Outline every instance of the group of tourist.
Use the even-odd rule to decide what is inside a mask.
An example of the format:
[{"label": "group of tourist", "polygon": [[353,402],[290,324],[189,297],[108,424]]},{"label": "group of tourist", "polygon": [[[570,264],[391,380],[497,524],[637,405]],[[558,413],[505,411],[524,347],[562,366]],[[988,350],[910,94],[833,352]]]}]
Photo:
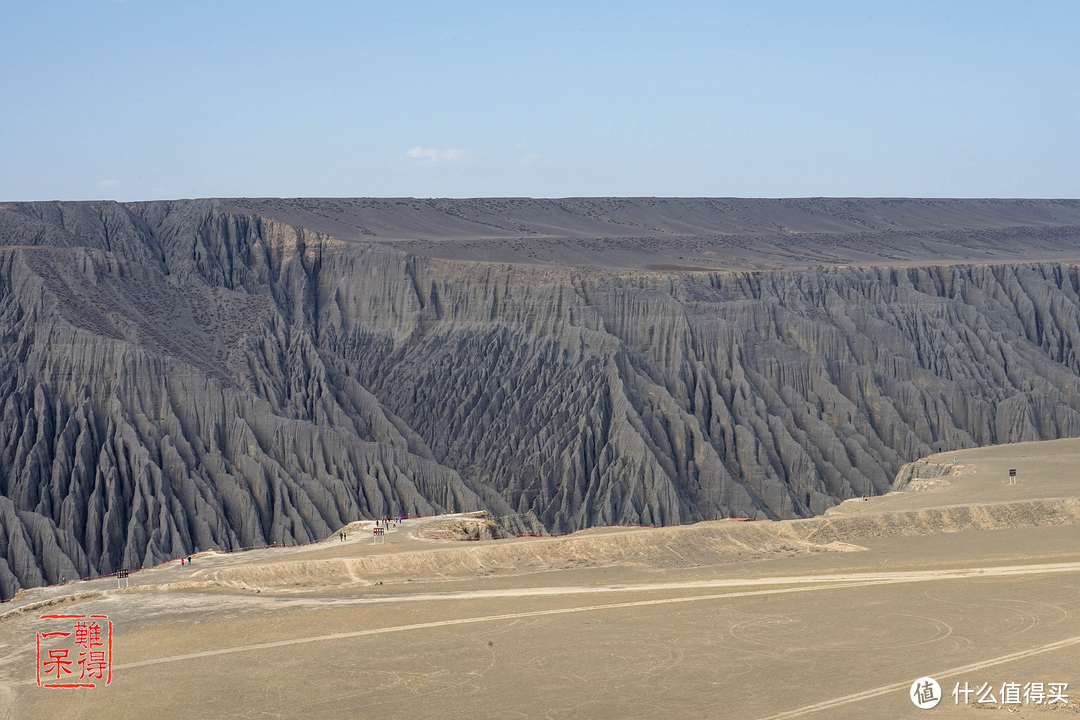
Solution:
[{"label": "group of tourist", "polygon": [[[405,516],[390,516],[386,515],[379,519],[375,519],[375,527],[380,528],[389,529],[393,523],[392,527],[397,527],[405,518]],[[344,531],[339,531],[339,538],[343,543],[347,538],[347,533]]]}]

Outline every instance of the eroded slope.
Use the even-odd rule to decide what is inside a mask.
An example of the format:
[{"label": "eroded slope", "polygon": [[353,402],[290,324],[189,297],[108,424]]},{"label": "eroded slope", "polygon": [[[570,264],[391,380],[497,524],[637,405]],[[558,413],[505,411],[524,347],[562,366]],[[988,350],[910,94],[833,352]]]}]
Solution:
[{"label": "eroded slope", "polygon": [[[1080,337],[1080,273],[1071,262],[825,267],[762,271],[666,272],[560,265],[464,262],[414,254],[403,241],[347,241],[210,201],[136,204],[26,204],[0,207],[0,410],[0,592],[148,564],[200,549],[295,543],[325,537],[347,522],[383,515],[485,509],[499,515],[532,511],[557,533],[607,523],[667,524],[730,516],[791,519],[821,513],[841,499],[885,492],[903,463],[945,449],[1080,435],[1077,341]],[[951,226],[941,232],[1035,237],[1050,257],[1076,249],[1075,203],[1037,203],[1023,212],[950,201],[949,213],[917,220]],[[675,226],[631,202],[617,221],[662,229]],[[433,211],[474,227],[478,210],[464,202]],[[868,221],[855,212],[841,230],[850,244]],[[398,211],[424,232],[441,216]],[[717,231],[719,209],[683,229]],[[927,232],[904,209],[906,225],[905,233]],[[844,209],[831,208],[815,221],[825,227]]]}]

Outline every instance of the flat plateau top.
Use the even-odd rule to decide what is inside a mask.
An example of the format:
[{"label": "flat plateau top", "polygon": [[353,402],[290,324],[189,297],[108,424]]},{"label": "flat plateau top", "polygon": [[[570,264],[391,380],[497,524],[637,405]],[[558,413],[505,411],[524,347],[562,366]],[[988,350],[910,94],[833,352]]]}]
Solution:
[{"label": "flat plateau top", "polygon": [[[1054,498],[1080,498],[1080,439],[1068,438],[1052,441],[1020,443],[942,453],[926,457],[922,462],[947,468],[952,474],[937,479],[919,482],[905,491],[867,499],[850,500],[826,512],[826,517],[853,514],[870,514]],[[1009,470],[1016,470],[1015,476],[1010,477]]]},{"label": "flat plateau top", "polygon": [[[1041,261],[1080,261],[1080,199],[789,198],[785,199],[695,198],[486,198],[464,199],[366,198],[233,198],[132,203],[96,202],[0,203],[0,245],[48,244],[50,237],[66,246],[100,241],[120,226],[142,227],[166,237],[193,232],[215,212],[261,218],[309,230],[348,243],[387,244],[415,255],[446,260],[674,272],[775,269],[849,265],[906,267],[920,265],[1007,263]],[[116,214],[130,214],[130,223]]]},{"label": "flat plateau top", "polygon": [[[345,541],[335,537],[311,546],[196,556],[191,567],[174,563],[131,575],[131,589],[116,590],[114,578],[39,590],[4,606],[0,629],[0,717],[335,717],[372,716],[425,718],[550,717],[589,718],[664,717],[817,718],[926,717],[907,697],[912,681],[926,675],[936,678],[946,694],[934,717],[1056,717],[1080,702],[1075,656],[1080,647],[1080,439],[960,451],[927,459],[956,471],[903,492],[845,503],[819,518],[780,522],[723,521],[660,529],[598,529],[565,537],[465,543],[424,541],[416,531],[446,518],[415,519],[388,530],[385,544],[374,545],[370,522],[353,524]],[[36,686],[34,638],[50,613],[106,614],[114,625],[113,681],[108,688],[60,691]],[[997,696],[1004,682],[1070,683],[1069,706],[1004,705]],[[996,703],[954,702],[953,687],[993,685]]]},{"label": "flat plateau top", "polygon": [[215,201],[223,211],[247,212],[348,240],[391,243],[416,255],[461,261],[487,261],[666,271],[756,270],[827,265],[873,265],[900,266],[953,263],[990,263],[1080,259],[1080,200],[864,198],[739,199],[735,198],[641,198],[313,199],[236,199]]}]

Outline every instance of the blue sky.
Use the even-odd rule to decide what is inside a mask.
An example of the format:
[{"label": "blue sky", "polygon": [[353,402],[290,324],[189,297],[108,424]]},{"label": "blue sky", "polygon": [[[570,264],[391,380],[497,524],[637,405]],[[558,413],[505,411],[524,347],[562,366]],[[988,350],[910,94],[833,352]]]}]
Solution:
[{"label": "blue sky", "polygon": [[1080,2],[812,2],[662,3],[308,2],[165,0],[0,0],[0,201],[59,199],[143,199],[224,196],[831,196],[1080,197]]}]

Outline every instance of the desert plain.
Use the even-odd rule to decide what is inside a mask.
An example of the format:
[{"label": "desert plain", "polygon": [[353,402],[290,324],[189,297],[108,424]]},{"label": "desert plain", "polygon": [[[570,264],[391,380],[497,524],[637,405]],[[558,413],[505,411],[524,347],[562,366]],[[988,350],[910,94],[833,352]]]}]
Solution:
[{"label": "desert plain", "polygon": [[[1070,717],[1080,708],[1080,480],[1080,439],[1067,439],[945,452],[919,462],[934,469],[894,493],[844,502],[818,518],[778,521],[721,520],[667,528],[596,528],[564,536],[462,542],[442,539],[483,518],[456,516],[409,519],[387,530],[384,543],[375,544],[370,521],[350,524],[347,534],[304,546],[194,555],[191,566],[176,561],[131,574],[129,588],[110,577],[24,591],[0,610],[0,716],[7,720],[46,718],[764,718]],[[105,615],[113,624],[111,683],[86,690],[40,688],[35,673],[35,639],[51,614]],[[1003,704],[999,689],[1006,683],[1067,683],[1068,702]],[[908,698],[910,684],[924,675],[938,680],[944,697],[936,708],[922,711]],[[951,696],[957,683],[977,689],[989,683],[995,702]]]}]

